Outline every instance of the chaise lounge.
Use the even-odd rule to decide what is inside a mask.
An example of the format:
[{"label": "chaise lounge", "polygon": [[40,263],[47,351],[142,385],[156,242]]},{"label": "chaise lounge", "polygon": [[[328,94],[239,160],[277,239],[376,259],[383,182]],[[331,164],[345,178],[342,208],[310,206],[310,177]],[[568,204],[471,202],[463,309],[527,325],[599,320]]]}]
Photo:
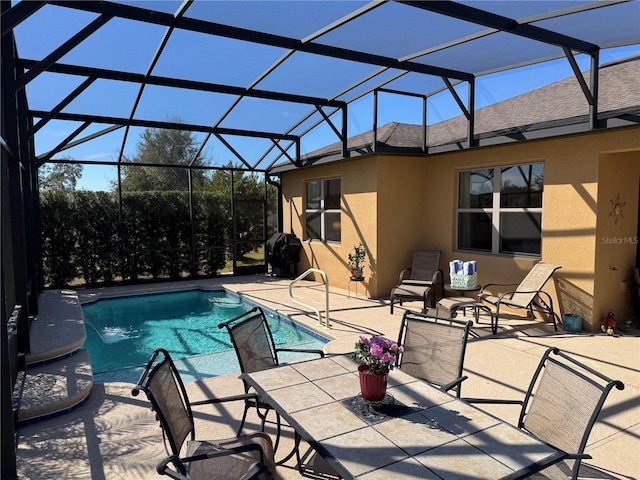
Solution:
[{"label": "chaise lounge", "polygon": [[[527,310],[531,317],[535,319],[535,311],[549,315],[552,319],[555,331],[557,331],[556,313],[554,311],[552,298],[548,293],[542,290],[555,271],[562,267],[540,262],[535,265],[519,284],[503,284],[493,283],[483,286],[478,296],[479,301],[488,303],[496,308],[495,317],[495,328],[497,329],[501,307]],[[495,291],[495,287],[514,287],[516,289],[509,289],[503,293],[489,293],[485,290]]]}]

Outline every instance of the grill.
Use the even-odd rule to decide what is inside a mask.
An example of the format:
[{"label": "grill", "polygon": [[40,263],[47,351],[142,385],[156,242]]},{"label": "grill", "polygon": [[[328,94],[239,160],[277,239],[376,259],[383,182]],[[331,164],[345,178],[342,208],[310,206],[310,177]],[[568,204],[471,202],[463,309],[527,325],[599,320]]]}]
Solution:
[{"label": "grill", "polygon": [[299,252],[301,248],[301,242],[294,234],[280,233],[276,233],[266,241],[266,249],[267,259],[272,268],[272,274],[284,277],[291,276],[295,276],[296,272],[296,265],[299,260]]}]

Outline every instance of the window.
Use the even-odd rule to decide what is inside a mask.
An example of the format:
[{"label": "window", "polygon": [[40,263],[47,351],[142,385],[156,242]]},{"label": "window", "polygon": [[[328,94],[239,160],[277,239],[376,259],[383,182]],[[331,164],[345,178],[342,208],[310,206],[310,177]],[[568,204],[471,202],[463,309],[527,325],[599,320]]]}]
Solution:
[{"label": "window", "polygon": [[341,183],[340,179],[329,179],[327,180],[320,180],[308,181],[306,184],[306,235],[307,239],[319,239],[325,241],[341,242],[341,212],[340,207],[341,187]]},{"label": "window", "polygon": [[541,245],[542,197],[543,191],[544,163],[527,164],[463,171],[459,172],[458,185],[457,230],[457,247],[461,250],[485,251],[495,253],[541,255]]}]

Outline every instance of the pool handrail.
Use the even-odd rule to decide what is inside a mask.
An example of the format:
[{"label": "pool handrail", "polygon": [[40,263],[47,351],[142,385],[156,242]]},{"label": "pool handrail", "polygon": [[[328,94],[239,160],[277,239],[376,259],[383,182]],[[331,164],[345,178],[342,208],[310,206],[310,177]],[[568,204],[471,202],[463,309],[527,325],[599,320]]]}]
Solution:
[{"label": "pool handrail", "polygon": [[[319,324],[326,328],[331,328],[329,318],[329,286],[327,276],[325,272],[321,270],[313,268],[310,268],[300,275],[291,282],[289,286],[289,294],[291,301],[299,305],[312,310],[315,312],[318,318]],[[326,319],[323,325],[321,313],[317,308],[306,304],[294,298],[293,291],[293,286],[298,282],[310,274],[311,273],[318,273],[323,277],[325,288],[325,311]]]}]

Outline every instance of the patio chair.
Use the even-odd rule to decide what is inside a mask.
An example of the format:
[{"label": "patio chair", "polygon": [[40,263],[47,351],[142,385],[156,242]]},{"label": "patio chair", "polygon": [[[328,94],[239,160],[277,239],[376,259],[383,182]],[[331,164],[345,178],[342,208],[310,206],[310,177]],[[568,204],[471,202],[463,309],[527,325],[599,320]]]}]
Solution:
[{"label": "patio chair", "polygon": [[624,390],[624,384],[620,381],[611,379],[565,354],[553,346],[547,350],[540,361],[523,400],[484,399],[464,398],[467,402],[483,404],[516,404],[521,406],[517,427],[568,454],[567,460],[548,468],[533,478],[565,479],[570,478],[577,479],[582,459],[591,459],[590,455],[584,453],[588,438],[606,399],[610,391],[615,387],[619,390]]},{"label": "patio chair", "polygon": [[[155,349],[137,384],[132,391],[132,396],[137,396],[140,391],[144,391],[151,404],[162,429],[165,448],[169,456],[159,462],[156,468],[159,474],[182,480],[189,479],[273,479],[275,474],[275,466],[272,443],[270,437],[264,433],[260,432],[228,439],[213,441],[196,441],[195,426],[191,406],[245,400],[256,395],[248,394],[217,398],[190,403],[182,380],[169,353],[163,349]],[[180,456],[186,441],[185,456]]]},{"label": "patio chair", "polygon": [[[534,266],[519,284],[501,284],[495,283],[487,284],[483,287],[478,295],[479,301],[487,303],[496,307],[495,318],[495,327],[497,330],[501,306],[517,309],[526,309],[533,319],[535,319],[534,311],[548,314],[552,318],[555,331],[557,331],[556,313],[554,312],[552,299],[550,295],[542,289],[547,282],[556,270],[562,267],[540,262],[534,265]],[[486,289],[494,290],[492,287],[513,287],[517,287],[502,293],[497,294],[485,293]]]},{"label": "patio chair", "polygon": [[424,380],[439,387],[444,391],[455,390],[456,396],[460,397],[461,389],[461,383],[468,377],[462,375],[467,340],[469,332],[473,322],[444,318],[405,311],[399,331],[398,344],[404,347],[404,351],[397,357],[396,366],[411,375]]},{"label": "patio chair", "polygon": [[[280,365],[278,353],[283,352],[293,352],[314,354],[324,357],[324,351],[318,350],[287,348],[277,348],[269,325],[262,309],[258,307],[254,308],[228,321],[219,324],[218,328],[226,328],[229,334],[237,356],[241,371],[245,373],[250,373],[276,367]],[[259,396],[246,398],[244,413],[237,434],[241,433],[245,422],[248,410],[255,406],[261,419],[261,430],[264,431],[267,416],[272,407]],[[274,452],[278,447],[281,429],[281,422],[279,414],[274,410],[276,417],[276,438]],[[243,380],[246,394],[250,391],[250,386]],[[284,459],[277,463],[282,463],[291,457],[291,453]]]},{"label": "patio chair", "polygon": [[426,311],[428,307],[428,300],[431,296],[431,307],[435,307],[436,301],[435,286],[439,285],[441,289],[441,293],[440,297],[444,297],[444,287],[442,271],[439,269],[440,255],[440,250],[421,250],[414,253],[412,267],[402,271],[399,276],[398,284],[392,289],[390,297],[390,313],[393,315],[394,303],[398,302],[401,306],[404,301],[423,301],[423,310]]}]

